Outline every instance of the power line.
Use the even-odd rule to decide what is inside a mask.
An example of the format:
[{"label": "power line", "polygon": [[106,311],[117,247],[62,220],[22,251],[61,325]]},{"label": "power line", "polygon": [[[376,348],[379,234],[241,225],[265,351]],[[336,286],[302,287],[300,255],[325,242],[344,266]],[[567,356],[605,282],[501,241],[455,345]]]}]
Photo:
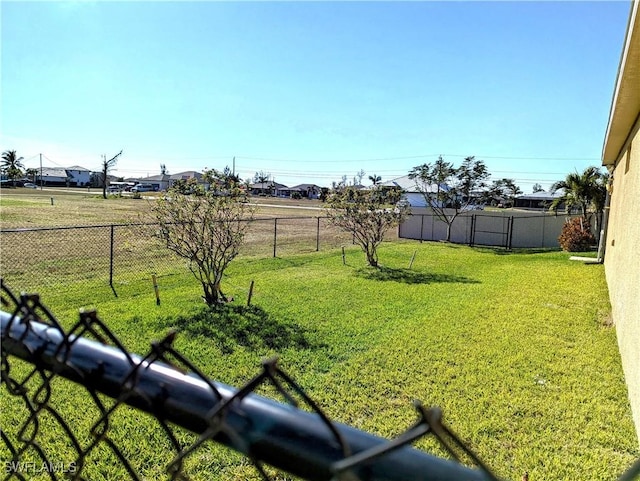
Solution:
[{"label": "power line", "polygon": [[33,159],[38,157],[39,155],[40,154],[36,154],[26,159],[21,160],[24,162],[27,162]]},{"label": "power line", "polygon": [[[422,158],[437,157],[441,156],[446,157],[469,157],[469,155],[457,154],[426,154],[407,156],[402,156],[379,158],[357,159],[312,160],[296,159],[281,159],[262,157],[254,157],[236,156],[237,159],[251,160],[256,161],[287,162],[306,163],[336,163],[359,162],[372,162],[381,161],[404,160]],[[477,154],[474,157],[481,159],[523,160],[537,160],[560,161],[600,161],[600,158],[588,158],[578,157],[574,158],[558,157],[529,157],[507,156],[491,156]]]},{"label": "power line", "polygon": [[64,166],[59,164],[48,157],[44,154],[41,155],[50,162],[59,167],[65,168],[64,167]]}]

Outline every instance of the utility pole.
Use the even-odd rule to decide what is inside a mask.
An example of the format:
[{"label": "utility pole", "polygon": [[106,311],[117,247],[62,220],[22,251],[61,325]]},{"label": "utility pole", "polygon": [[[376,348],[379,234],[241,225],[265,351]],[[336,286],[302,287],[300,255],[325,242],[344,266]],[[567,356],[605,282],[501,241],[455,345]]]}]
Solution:
[{"label": "utility pole", "polygon": [[235,156],[233,157],[232,170],[232,175],[236,176],[235,175]]},{"label": "utility pole", "polygon": [[39,156],[40,160],[40,190],[43,190],[43,176],[42,159],[42,155],[40,152]]}]

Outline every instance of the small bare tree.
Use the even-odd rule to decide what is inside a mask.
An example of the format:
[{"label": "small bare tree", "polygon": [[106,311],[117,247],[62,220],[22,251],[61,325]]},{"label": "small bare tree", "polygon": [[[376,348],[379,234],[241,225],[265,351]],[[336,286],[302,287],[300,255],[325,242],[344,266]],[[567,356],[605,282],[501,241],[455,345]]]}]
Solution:
[{"label": "small bare tree", "polygon": [[[206,174],[211,183],[211,189],[205,192],[201,187],[191,196],[171,189],[167,196],[156,201],[152,208],[152,218],[161,226],[156,235],[166,244],[167,248],[189,261],[189,268],[201,284],[204,292],[203,298],[210,307],[227,301],[227,297],[222,293],[221,284],[224,272],[233,259],[237,256],[250,221],[253,217],[253,208],[244,201],[245,194],[238,183],[224,178],[224,174],[209,170]],[[217,186],[224,186],[223,190]]]},{"label": "small bare tree", "polygon": [[103,198],[107,200],[107,180],[109,171],[116,165],[118,157],[124,152],[122,150],[108,161],[104,155],[103,157],[101,173],[101,181],[103,193]]},{"label": "small bare tree", "polygon": [[357,189],[351,186],[341,186],[334,189],[327,198],[328,206],[327,214],[330,224],[352,234],[355,241],[365,253],[368,264],[373,267],[378,267],[378,260],[377,249],[383,240],[385,233],[391,228],[402,222],[408,214],[409,206],[405,203],[399,203],[402,196],[401,190],[395,187],[387,188],[376,186],[371,189]]}]

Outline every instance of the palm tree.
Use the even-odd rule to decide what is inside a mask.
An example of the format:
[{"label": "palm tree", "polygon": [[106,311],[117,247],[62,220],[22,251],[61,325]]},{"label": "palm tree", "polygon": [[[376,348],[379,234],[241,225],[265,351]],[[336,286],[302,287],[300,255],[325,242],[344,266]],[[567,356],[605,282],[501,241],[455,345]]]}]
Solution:
[{"label": "palm tree", "polygon": [[254,183],[262,184],[266,184],[270,179],[270,174],[268,174],[263,171],[260,171],[255,173],[254,178],[253,176]]},{"label": "palm tree", "polygon": [[39,170],[35,168],[27,168],[25,172],[25,176],[30,179],[33,183],[36,183],[36,177],[39,173]]},{"label": "palm tree", "polygon": [[378,185],[381,181],[381,176],[377,175],[373,174],[375,175],[371,175],[368,177],[374,186]]},{"label": "palm tree", "polygon": [[22,163],[23,157],[18,158],[15,150],[7,150],[2,153],[2,162],[1,167],[2,171],[6,174],[8,179],[13,180],[13,185],[15,188],[16,182],[16,178],[22,177],[22,170],[24,167]]},{"label": "palm tree", "polygon": [[598,167],[590,166],[581,173],[576,172],[568,174],[564,180],[556,182],[552,185],[550,191],[554,193],[559,190],[564,190],[563,195],[555,199],[550,206],[550,211],[557,212],[558,208],[561,203],[565,203],[568,212],[577,207],[585,221],[590,210],[596,214],[595,221],[596,233],[598,230],[598,216],[603,212],[606,195],[606,186],[608,179],[608,174],[603,174]]}]

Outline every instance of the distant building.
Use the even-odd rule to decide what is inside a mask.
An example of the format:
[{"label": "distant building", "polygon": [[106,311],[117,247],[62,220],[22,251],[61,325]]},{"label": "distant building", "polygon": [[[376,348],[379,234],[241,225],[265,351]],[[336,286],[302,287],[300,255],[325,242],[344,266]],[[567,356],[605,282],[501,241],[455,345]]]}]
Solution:
[{"label": "distant building", "polygon": [[204,184],[203,178],[203,174],[201,172],[193,171],[186,171],[180,173],[174,174],[169,176],[168,183],[169,188],[173,186],[178,180],[188,181],[194,178],[198,184]]},{"label": "distant building", "polygon": [[36,176],[36,183],[40,184],[41,183],[46,186],[62,186],[69,187],[71,178],[67,172],[66,168],[58,167],[53,168],[49,167],[45,167],[38,169],[38,173]]},{"label": "distant building", "polygon": [[45,167],[36,169],[35,181],[38,185],[41,183],[46,186],[84,187],[90,185],[92,172],[88,169],[77,165],[70,167]]},{"label": "distant building", "polygon": [[133,182],[137,183],[146,184],[150,184],[154,186],[154,190],[159,191],[166,191],[170,187],[171,181],[171,176],[167,174],[158,174],[158,175],[143,177],[145,178],[136,178],[124,179],[129,182],[133,181]]},{"label": "distant building", "polygon": [[[558,192],[552,194],[544,191],[540,191],[535,193],[522,195],[516,197],[514,207],[516,208],[530,210],[548,210],[554,200],[563,195],[562,193]],[[566,206],[563,202],[558,206],[558,210],[565,210]]]},{"label": "distant building", "polygon": [[286,185],[282,184],[272,181],[267,182],[257,183],[252,184],[251,183],[249,187],[252,195],[282,196],[284,196],[286,192],[290,192],[290,189]]},{"label": "distant building", "polygon": [[[403,198],[408,201],[411,207],[428,207],[424,194],[417,188],[415,180],[406,175],[378,184],[383,187],[399,187],[404,193]],[[438,184],[432,184],[434,185],[428,186],[425,193],[429,195],[434,194],[438,191]],[[449,188],[445,185],[441,185],[441,190],[446,190]]]},{"label": "distant building", "polygon": [[91,171],[81,166],[75,165],[65,169],[70,180],[70,186],[76,186],[81,187],[88,186],[90,183]]},{"label": "distant building", "polygon": [[302,198],[315,199],[319,199],[321,191],[321,187],[314,184],[301,184],[288,188],[279,188],[280,196],[291,197],[294,192],[299,193]]}]

